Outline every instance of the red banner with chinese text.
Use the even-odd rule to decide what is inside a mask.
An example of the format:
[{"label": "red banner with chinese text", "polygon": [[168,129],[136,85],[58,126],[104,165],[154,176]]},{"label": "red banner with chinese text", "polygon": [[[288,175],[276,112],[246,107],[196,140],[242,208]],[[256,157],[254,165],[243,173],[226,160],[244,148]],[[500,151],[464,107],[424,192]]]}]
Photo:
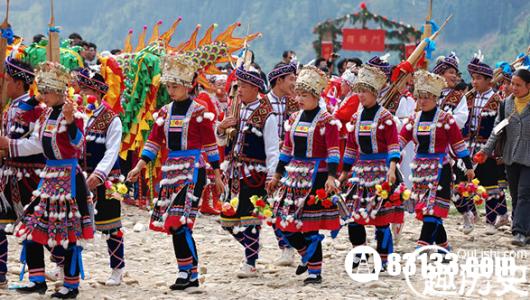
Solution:
[{"label": "red banner with chinese text", "polygon": [[342,31],[343,40],[342,47],[345,50],[362,51],[366,51],[381,52],[385,50],[385,30],[358,29],[347,28],[343,28]]},{"label": "red banner with chinese text", "polygon": [[321,57],[327,60],[330,57],[332,52],[333,52],[333,43],[330,41],[322,41],[321,46]]}]

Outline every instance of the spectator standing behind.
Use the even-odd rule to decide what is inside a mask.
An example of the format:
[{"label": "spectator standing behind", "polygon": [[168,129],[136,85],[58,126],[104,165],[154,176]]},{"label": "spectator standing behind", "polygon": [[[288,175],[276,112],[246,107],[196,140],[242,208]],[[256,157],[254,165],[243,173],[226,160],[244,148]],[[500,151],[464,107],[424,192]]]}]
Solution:
[{"label": "spectator standing behind", "polygon": [[[505,164],[511,198],[512,198],[512,230],[513,238],[511,243],[521,247],[530,242],[530,218],[528,214],[530,211],[530,108],[528,104],[530,103],[530,70],[522,68],[515,71],[512,77],[511,86],[513,94],[504,100],[501,105],[495,121],[495,127],[504,120],[508,119],[508,125],[503,128],[504,132],[505,138],[498,141],[503,147],[501,156]],[[491,134],[484,148],[475,155],[474,160],[479,163],[484,163],[489,156],[494,152],[499,134]]]},{"label": "spectator standing behind", "polygon": [[287,64],[291,63],[291,62],[296,64],[297,62],[296,57],[296,53],[292,50],[287,50],[283,52],[282,57],[282,62],[283,62]]},{"label": "spectator standing behind", "polygon": [[68,38],[70,39],[70,45],[73,46],[80,45],[83,40],[80,34],[73,32],[75,33],[71,33]]},{"label": "spectator standing behind", "polygon": [[38,43],[44,38],[46,37],[42,34],[37,34],[33,36],[33,43]]},{"label": "spectator standing behind", "polygon": [[97,54],[97,47],[94,43],[83,41],[80,45],[84,48],[81,52],[81,56],[83,57],[85,64],[85,65],[90,66],[96,65],[98,63]]}]

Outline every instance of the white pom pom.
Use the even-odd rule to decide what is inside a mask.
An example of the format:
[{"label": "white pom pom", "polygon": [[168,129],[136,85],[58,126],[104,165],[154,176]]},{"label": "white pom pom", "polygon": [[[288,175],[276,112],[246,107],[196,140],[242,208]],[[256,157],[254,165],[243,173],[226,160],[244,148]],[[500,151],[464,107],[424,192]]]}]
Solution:
[{"label": "white pom pom", "polygon": [[198,116],[196,119],[197,122],[200,123],[203,121],[203,117],[202,116]]},{"label": "white pom pom", "polygon": [[284,123],[284,127],[285,131],[290,131],[291,129],[291,125],[290,125],[288,120],[287,119]]},{"label": "white pom pom", "polygon": [[204,118],[209,120],[212,121],[214,120],[215,116],[216,115],[210,112],[205,112],[203,115]]},{"label": "white pom pom", "polygon": [[346,124],[346,128],[348,132],[353,132],[354,128],[355,130],[355,125],[350,122],[349,122],[347,123]]},{"label": "white pom pom", "polygon": [[159,126],[162,126],[164,123],[164,119],[160,117],[161,118],[157,118],[156,120],[156,124]]},{"label": "white pom pom", "polygon": [[409,122],[406,126],[406,130],[411,131],[412,130],[412,126]]},{"label": "white pom pom", "polygon": [[324,135],[325,133],[325,127],[321,127],[323,128],[320,128],[320,135]]},{"label": "white pom pom", "polygon": [[77,119],[83,119],[85,115],[82,113],[78,111],[77,110],[74,114],[74,117]]},{"label": "white pom pom", "polygon": [[456,121],[452,118],[450,119],[449,120],[449,124],[454,124],[455,122]]},{"label": "white pom pom", "polygon": [[449,124],[445,124],[444,127],[447,131],[448,130],[450,129],[450,125]]},{"label": "white pom pom", "polygon": [[13,233],[14,226],[12,225],[14,224],[7,224],[4,229],[5,232],[8,233]]},{"label": "white pom pom", "polygon": [[338,120],[333,120],[329,123],[336,126],[337,126],[338,130],[341,130],[342,126],[342,123]]},{"label": "white pom pom", "polygon": [[387,119],[385,122],[385,124],[390,126],[391,124],[392,126],[392,122],[393,123],[391,119]]}]

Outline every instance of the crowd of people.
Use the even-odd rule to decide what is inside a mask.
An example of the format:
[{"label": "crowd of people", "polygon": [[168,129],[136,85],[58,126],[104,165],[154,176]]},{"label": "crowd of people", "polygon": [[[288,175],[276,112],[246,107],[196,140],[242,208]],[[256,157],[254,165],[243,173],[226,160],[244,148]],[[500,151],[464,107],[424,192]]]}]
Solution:
[{"label": "crowd of people", "polygon": [[[78,33],[69,36],[72,46],[80,46],[84,67],[70,72],[58,63],[46,61],[34,66],[21,59],[8,57],[4,64],[9,105],[4,109],[0,142],[2,161],[0,176],[0,284],[7,285],[7,233],[22,238],[22,264],[27,264],[29,282],[16,290],[21,293],[46,293],[46,277],[62,280],[64,285],[51,297],[74,298],[79,294],[83,244],[98,231],[106,235],[111,273],[106,285],[120,285],[125,265],[121,202],[114,197],[130,183],[147,180],[140,174],[147,164],[160,160],[162,176],[155,191],[149,229],[171,235],[179,272],[171,290],[182,290],[198,286],[198,249],[192,234],[198,213],[219,215],[222,228],[243,246],[244,260],[236,276],[242,278],[257,277],[256,262],[260,253],[260,232],[265,223],[273,227],[281,254],[276,264],[290,266],[299,255],[295,275],[305,274],[304,284],[321,284],[324,230],[333,236],[346,226],[352,247],[366,244],[366,226],[375,226],[375,238],[384,270],[409,214],[422,221],[416,246],[435,245],[451,252],[450,238],[443,224],[453,204],[463,218],[462,232],[471,235],[483,200],[487,234],[496,235],[500,226],[512,226],[512,244],[523,247],[530,241],[530,110],[530,73],[524,57],[515,65],[501,64],[500,75],[478,54],[465,67],[472,78],[470,86],[462,80],[463,66],[454,52],[433,61],[431,71],[419,69],[409,73],[410,79],[394,98],[385,98],[394,83],[392,76],[401,70],[389,64],[387,56],[376,56],[363,63],[359,58],[319,58],[303,66],[292,49],[284,52],[281,60],[266,74],[254,60],[254,54],[248,49],[237,64],[220,67],[222,74],[209,76],[209,87],[196,81],[201,66],[184,54],[169,54],[161,61],[161,81],[171,100],[154,114],[152,125],[136,163],[125,170],[120,167],[119,155],[123,132],[119,113],[104,100],[111,84],[100,66],[120,53],[120,49],[98,54],[96,44],[84,41]],[[59,269],[45,272],[44,248],[48,249]],[[86,101],[77,102],[68,93],[71,87]],[[354,257],[352,268],[359,266],[361,256]],[[506,203],[509,190],[511,211]],[[45,36],[34,36],[36,44]],[[38,92],[30,90],[35,82]]]}]

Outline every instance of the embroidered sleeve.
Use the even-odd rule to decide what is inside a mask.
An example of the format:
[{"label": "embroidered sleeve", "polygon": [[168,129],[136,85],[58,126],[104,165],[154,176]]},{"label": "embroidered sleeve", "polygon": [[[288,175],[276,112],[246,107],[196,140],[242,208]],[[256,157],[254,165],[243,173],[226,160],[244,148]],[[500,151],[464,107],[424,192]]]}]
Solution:
[{"label": "embroidered sleeve", "polygon": [[120,150],[122,134],[122,125],[120,119],[117,117],[115,117],[110,124],[107,130],[106,140],[105,142],[106,150],[104,155],[101,161],[97,165],[94,171],[94,175],[98,176],[101,181],[104,182],[116,162]]},{"label": "embroidered sleeve", "polygon": [[346,145],[343,160],[344,167],[348,172],[354,163],[358,155],[358,151],[359,147],[356,141],[355,135],[356,129],[356,124],[358,115],[357,113],[352,117],[351,122],[346,124],[347,130],[348,132]]},{"label": "embroidered sleeve", "polygon": [[212,166],[214,170],[219,168],[219,160],[220,160],[218,148],[214,131],[214,123],[215,115],[210,112],[204,112],[202,115],[202,120],[199,124],[200,128],[201,141],[203,149],[207,156],[209,162]]},{"label": "embroidered sleeve", "polygon": [[282,145],[279,157],[280,162],[289,163],[292,158],[293,145],[292,143],[291,136],[291,132],[294,121],[293,117],[289,118],[291,119],[285,121],[284,126],[285,133],[284,138],[283,145]]},{"label": "embroidered sleeve", "polygon": [[404,149],[407,145],[412,139],[413,129],[414,125],[414,121],[415,115],[413,115],[409,120],[405,120],[404,125],[400,132],[399,137],[399,145],[401,149]]},{"label": "embroidered sleeve", "polygon": [[167,110],[164,105],[158,112],[153,115],[155,122],[148,138],[141,153],[141,157],[144,161],[149,162],[155,160],[158,153],[163,145],[165,145],[165,138],[164,127],[165,119],[167,116]]},{"label": "embroidered sleeve", "polygon": [[338,119],[332,118],[329,122],[325,123],[325,139],[327,150],[327,163],[334,163],[338,164],[340,162],[339,139],[339,131],[342,125]]},{"label": "embroidered sleeve", "polygon": [[384,132],[385,142],[387,143],[387,147],[388,157],[387,162],[394,161],[400,161],[400,146],[398,136],[397,126],[391,115],[389,115],[384,122],[385,124],[385,128]]},{"label": "embroidered sleeve", "polygon": [[456,123],[455,119],[451,116],[447,116],[443,122],[444,129],[448,137],[449,142],[451,147],[458,158],[470,157],[470,153],[466,143],[463,138],[461,132]]},{"label": "embroidered sleeve", "polygon": [[42,143],[41,143],[39,135],[40,129],[39,129],[42,124],[43,120],[41,119],[36,121],[34,130],[29,138],[17,139],[10,139],[9,144],[9,157],[17,157],[28,156],[43,153]]},{"label": "embroidered sleeve", "polygon": [[68,136],[70,140],[71,145],[77,148],[81,148],[83,146],[84,142],[84,120],[80,117],[75,117],[73,122],[67,125],[67,130]]}]

